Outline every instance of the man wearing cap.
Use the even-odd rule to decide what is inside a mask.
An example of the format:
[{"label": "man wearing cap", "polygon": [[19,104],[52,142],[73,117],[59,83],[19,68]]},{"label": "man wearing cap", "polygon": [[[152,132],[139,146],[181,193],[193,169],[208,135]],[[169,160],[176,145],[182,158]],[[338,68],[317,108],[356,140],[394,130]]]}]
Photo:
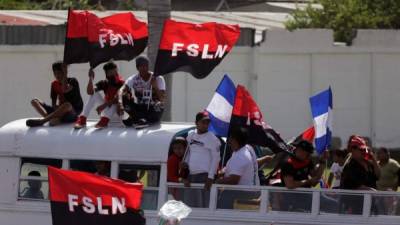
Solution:
[{"label": "man wearing cap", "polygon": [[121,116],[125,110],[129,114],[129,118],[123,121],[126,126],[131,126],[135,124],[140,126],[155,123],[160,121],[162,115],[165,102],[165,95],[166,87],[164,78],[161,76],[154,76],[152,72],[149,69],[149,60],[144,56],[140,56],[136,58],[136,67],[139,73],[130,77],[129,77],[121,88],[118,95],[118,112]]},{"label": "man wearing cap", "polygon": [[210,120],[208,113],[204,111],[197,113],[195,122],[196,124],[196,130],[189,132],[187,138],[187,142],[189,146],[187,155],[184,160],[185,162],[183,167],[187,166],[189,170],[188,180],[184,181],[185,186],[190,186],[190,183],[200,183],[204,184],[204,190],[199,190],[193,189],[189,190],[185,190],[185,203],[192,207],[208,207],[209,199],[209,191],[214,179],[215,174],[216,174],[220,159],[220,146],[221,144],[218,138],[212,133],[208,131]]},{"label": "man wearing cap", "polygon": [[[294,144],[295,148],[294,155],[288,156],[284,161],[281,166],[281,171],[282,181],[284,186],[290,189],[301,188],[309,188],[314,186],[318,183],[322,176],[323,168],[320,164],[316,165],[312,162],[311,157],[314,149],[311,143],[307,141],[303,140]],[[285,199],[284,204],[281,204],[285,211],[307,211],[311,210],[311,203],[312,199],[307,195],[307,196],[296,193],[285,193],[283,197]],[[321,164],[323,163],[321,160]]]},{"label": "man wearing cap", "polygon": [[[380,175],[380,170],[376,159],[370,151],[368,147],[364,138],[360,136],[356,135],[352,135],[349,139],[348,144],[348,150],[351,154],[351,158],[345,165],[342,173],[341,182],[341,189],[364,190],[376,190],[376,183]],[[342,196],[340,210],[343,212],[355,214],[362,214],[363,202],[363,196],[353,195],[355,196]]]},{"label": "man wearing cap", "polygon": [[341,182],[341,189],[358,189],[367,190],[376,189],[376,182],[380,175],[380,170],[376,159],[369,149],[366,143],[365,139],[357,135],[353,135],[350,139],[348,145],[348,150],[351,154],[351,159],[345,166],[343,170]]}]

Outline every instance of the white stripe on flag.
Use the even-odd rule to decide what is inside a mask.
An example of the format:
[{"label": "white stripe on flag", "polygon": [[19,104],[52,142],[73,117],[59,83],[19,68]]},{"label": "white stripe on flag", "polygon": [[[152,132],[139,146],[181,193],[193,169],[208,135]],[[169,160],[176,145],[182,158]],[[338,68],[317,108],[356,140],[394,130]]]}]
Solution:
[{"label": "white stripe on flag", "polygon": [[327,131],[327,123],[329,115],[329,113],[327,112],[319,116],[314,118],[315,136],[315,138],[319,138],[325,135],[326,135]]},{"label": "white stripe on flag", "polygon": [[213,97],[207,108],[207,111],[220,120],[226,122],[226,123],[230,123],[231,116],[233,107],[226,99],[217,92],[216,92]]}]

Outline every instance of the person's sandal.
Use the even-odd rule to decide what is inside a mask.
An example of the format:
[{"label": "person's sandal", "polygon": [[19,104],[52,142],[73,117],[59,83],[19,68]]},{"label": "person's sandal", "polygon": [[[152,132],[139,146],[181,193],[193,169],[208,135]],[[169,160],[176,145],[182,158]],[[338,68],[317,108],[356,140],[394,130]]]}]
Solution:
[{"label": "person's sandal", "polygon": [[43,124],[43,122],[39,119],[28,119],[26,122],[26,126],[31,127],[35,127],[44,125]]}]

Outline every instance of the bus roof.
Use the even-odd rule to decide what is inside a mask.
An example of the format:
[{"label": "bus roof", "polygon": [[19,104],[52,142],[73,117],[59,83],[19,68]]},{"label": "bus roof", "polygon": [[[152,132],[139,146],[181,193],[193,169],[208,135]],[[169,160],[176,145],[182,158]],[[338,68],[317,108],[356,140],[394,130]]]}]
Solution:
[{"label": "bus roof", "polygon": [[99,130],[94,128],[94,122],[88,122],[88,127],[76,131],[71,124],[62,125],[53,127],[46,126],[30,128],[25,125],[26,119],[20,119],[9,123],[0,128],[0,155],[13,155],[23,157],[38,157],[55,158],[78,159],[109,160],[148,162],[167,162],[168,148],[171,140],[176,133],[194,126],[189,123],[163,123],[139,130],[132,128],[126,128],[119,124],[113,124],[108,128]]}]

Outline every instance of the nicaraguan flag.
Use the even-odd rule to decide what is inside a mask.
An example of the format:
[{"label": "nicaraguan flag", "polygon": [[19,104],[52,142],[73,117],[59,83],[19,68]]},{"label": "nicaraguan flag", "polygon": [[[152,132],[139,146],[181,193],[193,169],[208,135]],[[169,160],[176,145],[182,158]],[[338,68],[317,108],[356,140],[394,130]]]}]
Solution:
[{"label": "nicaraguan flag", "polygon": [[211,120],[209,130],[215,134],[226,138],[228,134],[232,111],[236,93],[236,88],[233,82],[228,75],[224,75],[224,76],[217,88],[215,93],[208,106],[206,110],[208,111]]},{"label": "nicaraguan flag", "polygon": [[320,154],[327,149],[331,142],[332,130],[332,92],[330,86],[328,89],[310,98],[310,102],[313,119],[315,131],[315,146],[318,153]]}]

